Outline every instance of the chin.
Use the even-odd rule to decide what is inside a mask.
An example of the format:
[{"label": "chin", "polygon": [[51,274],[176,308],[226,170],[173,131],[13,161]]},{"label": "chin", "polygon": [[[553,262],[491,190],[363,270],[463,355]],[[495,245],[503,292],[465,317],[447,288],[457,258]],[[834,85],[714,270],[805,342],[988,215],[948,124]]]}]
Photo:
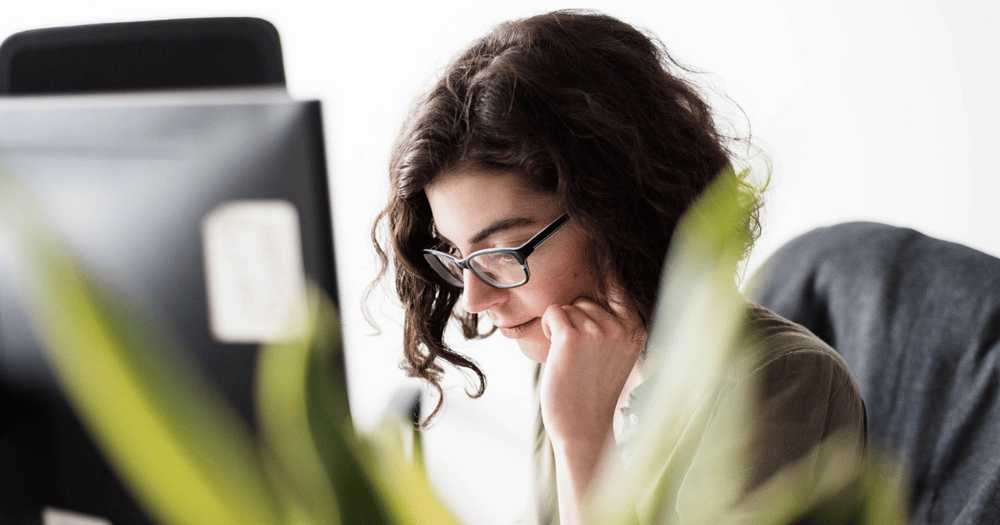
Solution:
[{"label": "chin", "polygon": [[532,338],[523,338],[516,341],[522,353],[529,359],[538,363],[545,363],[550,346],[550,342],[546,339],[540,341]]}]

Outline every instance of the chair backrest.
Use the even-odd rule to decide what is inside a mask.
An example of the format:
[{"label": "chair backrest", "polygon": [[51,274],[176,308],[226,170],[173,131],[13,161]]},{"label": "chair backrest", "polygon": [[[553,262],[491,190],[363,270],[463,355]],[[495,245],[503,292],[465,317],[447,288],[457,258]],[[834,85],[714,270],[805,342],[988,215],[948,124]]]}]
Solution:
[{"label": "chair backrest", "polygon": [[858,382],[868,410],[870,438],[876,449],[890,449],[906,463],[912,480],[913,523],[1000,523],[1000,259],[961,245],[932,238],[912,230],[873,223],[847,223],[808,232],[779,249],[755,278],[755,300],[783,316],[807,327],[841,353]]},{"label": "chair backrest", "polygon": [[233,17],[132,22],[75,26],[24,31],[10,36],[0,46],[0,94],[56,94],[129,91],[153,89],[180,89],[243,86],[284,85],[285,81],[279,36],[273,25],[261,19]]}]

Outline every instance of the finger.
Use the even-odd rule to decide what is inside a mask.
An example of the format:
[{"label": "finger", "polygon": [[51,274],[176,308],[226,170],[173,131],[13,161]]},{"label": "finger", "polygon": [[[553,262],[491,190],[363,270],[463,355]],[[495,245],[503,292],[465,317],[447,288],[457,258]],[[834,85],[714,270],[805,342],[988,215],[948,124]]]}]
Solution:
[{"label": "finger", "polygon": [[626,327],[628,317],[616,313],[609,310],[600,304],[586,297],[581,297],[574,301],[572,306],[585,314],[591,320],[601,326],[609,326],[613,324],[618,324]]},{"label": "finger", "polygon": [[646,336],[637,312],[631,305],[625,292],[621,287],[611,286],[608,292],[608,304],[606,308],[586,297],[579,298],[574,304],[584,310],[593,318],[606,326],[618,325],[622,329],[633,334],[636,341],[644,341]]},{"label": "finger", "polygon": [[579,309],[595,319],[602,317],[608,314],[607,309],[602,306],[591,298],[585,296],[581,296],[572,302],[571,307],[579,308]]},{"label": "finger", "polygon": [[605,331],[606,324],[615,322],[613,316],[595,303],[588,301],[564,306],[562,308],[567,315],[575,331],[582,334],[597,335]]},{"label": "finger", "polygon": [[572,329],[573,325],[566,311],[559,305],[551,305],[546,309],[541,318],[541,323],[543,331],[543,335],[551,342],[553,333],[557,331],[564,333]]},{"label": "finger", "polygon": [[572,305],[562,307],[567,313],[574,327],[579,334],[587,337],[608,338],[606,337],[616,338],[625,331],[625,323],[599,304],[587,298],[576,299]]},{"label": "finger", "polygon": [[630,306],[630,302],[624,289],[618,286],[610,286],[608,292],[608,302],[610,311],[617,316],[623,319],[628,319],[633,316],[633,312]]}]

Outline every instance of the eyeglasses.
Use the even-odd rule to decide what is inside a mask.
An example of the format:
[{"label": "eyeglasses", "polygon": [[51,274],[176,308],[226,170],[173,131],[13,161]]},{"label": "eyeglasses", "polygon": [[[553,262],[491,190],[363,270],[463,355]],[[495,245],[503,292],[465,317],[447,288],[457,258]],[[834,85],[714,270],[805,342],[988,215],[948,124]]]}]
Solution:
[{"label": "eyeglasses", "polygon": [[518,248],[499,248],[487,249],[475,252],[463,259],[458,259],[449,254],[429,249],[423,250],[424,257],[441,278],[449,284],[460,288],[464,287],[463,270],[467,269],[485,283],[496,288],[512,288],[527,284],[530,275],[526,261],[528,256],[550,237],[562,228],[570,219],[569,214],[563,214]]}]

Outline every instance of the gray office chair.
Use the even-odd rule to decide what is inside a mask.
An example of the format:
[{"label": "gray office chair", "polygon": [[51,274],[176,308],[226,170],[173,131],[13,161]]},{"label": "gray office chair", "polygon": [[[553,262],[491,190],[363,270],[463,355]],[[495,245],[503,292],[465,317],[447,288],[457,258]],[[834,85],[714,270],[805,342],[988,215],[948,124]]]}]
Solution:
[{"label": "gray office chair", "polygon": [[962,245],[931,238],[913,230],[872,223],[847,223],[808,232],[779,249],[755,278],[757,302],[785,317],[807,327],[840,352],[856,378],[867,406],[870,440],[877,448],[893,450],[905,463],[911,475],[912,520],[918,524],[973,524],[1000,523],[1000,260]]},{"label": "gray office chair", "polygon": [[279,36],[273,25],[261,19],[232,17],[115,23],[29,30],[12,35],[0,45],[0,94],[59,94],[97,92],[115,92],[160,89],[180,89],[246,86],[284,86],[285,80]]}]

